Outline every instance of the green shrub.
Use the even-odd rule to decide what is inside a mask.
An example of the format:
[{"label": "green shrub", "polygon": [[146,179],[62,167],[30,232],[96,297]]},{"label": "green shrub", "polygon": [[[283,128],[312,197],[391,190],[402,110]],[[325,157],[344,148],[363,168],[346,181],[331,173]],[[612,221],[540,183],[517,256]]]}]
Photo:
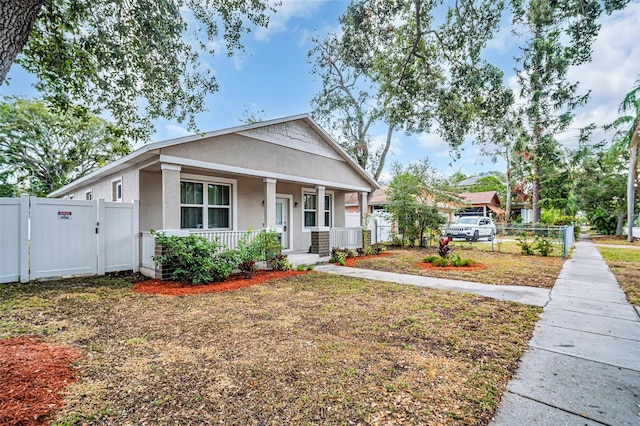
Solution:
[{"label": "green shrub", "polygon": [[542,237],[536,237],[534,245],[536,250],[543,256],[549,256],[553,251],[554,247],[553,242],[550,238]]},{"label": "green shrub", "polygon": [[336,262],[340,264],[340,265],[344,266],[347,258],[347,253],[344,251],[338,251],[340,250],[336,251],[333,257],[335,263]]},{"label": "green shrub", "polygon": [[256,267],[256,262],[267,259],[274,256],[279,253],[282,247],[278,239],[278,233],[272,230],[268,231],[263,230],[254,238],[250,240],[252,233],[249,231],[242,235],[239,240],[236,248],[237,256],[237,267],[244,273],[247,278],[251,277]]},{"label": "green shrub", "polygon": [[528,235],[524,230],[516,240],[521,249],[522,253],[526,255],[533,255],[534,253],[534,248],[533,243],[529,242],[527,236],[528,238]]},{"label": "green shrub", "polygon": [[207,283],[215,280],[218,275],[217,271],[218,267],[217,254],[224,246],[217,242],[209,242],[206,238],[192,234],[185,237],[172,236],[168,237],[165,233],[152,231],[152,233],[156,238],[157,243],[164,247],[165,254],[151,257],[155,264],[175,270],[172,274],[172,279],[183,282],[194,283]]},{"label": "green shrub", "polygon": [[423,262],[428,263],[433,263],[434,260],[438,258],[438,256],[427,256],[423,258]]},{"label": "green shrub", "polygon": [[307,271],[312,271],[314,270],[314,266],[312,265],[308,265],[306,268]]},{"label": "green shrub", "polygon": [[303,265],[298,265],[296,269],[298,270],[296,271],[303,271],[305,270],[305,266]]},{"label": "green shrub", "polygon": [[288,255],[286,254],[279,253],[268,260],[268,263],[271,269],[275,271],[287,271],[292,269],[292,266],[288,259]]}]

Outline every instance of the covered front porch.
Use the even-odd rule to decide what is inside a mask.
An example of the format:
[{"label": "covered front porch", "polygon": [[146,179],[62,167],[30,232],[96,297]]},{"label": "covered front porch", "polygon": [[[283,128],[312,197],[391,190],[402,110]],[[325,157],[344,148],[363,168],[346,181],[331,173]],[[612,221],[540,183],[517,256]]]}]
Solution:
[{"label": "covered front porch", "polygon": [[[287,250],[286,253],[290,261],[294,268],[301,264],[305,266],[328,262],[330,258],[330,249],[334,247],[349,248],[354,250],[360,247],[363,247],[365,243],[362,228],[333,228],[329,230],[329,249],[326,251],[313,253],[311,250]],[[185,230],[177,233],[178,235],[190,233],[196,234],[204,237],[210,241],[216,240],[221,243],[228,249],[235,249],[239,241],[247,232],[251,234],[250,239],[257,237],[260,233],[260,230],[243,231],[216,231],[194,230]],[[153,257],[156,253],[156,240],[154,235],[150,231],[141,232],[140,257],[140,271],[144,276],[156,277],[156,266],[153,261]]]}]

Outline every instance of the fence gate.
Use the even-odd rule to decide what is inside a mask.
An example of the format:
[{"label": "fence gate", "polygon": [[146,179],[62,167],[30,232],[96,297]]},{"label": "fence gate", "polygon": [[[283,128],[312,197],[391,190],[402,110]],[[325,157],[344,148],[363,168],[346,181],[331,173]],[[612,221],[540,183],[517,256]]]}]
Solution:
[{"label": "fence gate", "polygon": [[82,200],[48,199],[25,196],[18,198],[0,198],[0,283],[69,275],[92,274],[123,270],[139,271],[139,203],[112,203],[101,200],[86,201]]},{"label": "fence gate", "polygon": [[31,279],[56,276],[97,273],[97,204],[92,201],[56,199],[46,199],[31,197],[31,233],[30,256],[30,275]]}]

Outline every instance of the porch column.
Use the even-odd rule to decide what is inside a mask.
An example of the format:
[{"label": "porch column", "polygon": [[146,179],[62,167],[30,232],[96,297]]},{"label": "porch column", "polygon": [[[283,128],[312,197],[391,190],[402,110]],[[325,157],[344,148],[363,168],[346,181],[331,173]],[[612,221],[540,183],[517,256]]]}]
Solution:
[{"label": "porch column", "polygon": [[276,184],[277,180],[270,178],[263,178],[264,186],[264,221],[263,226],[266,228],[274,228],[276,225]]},{"label": "porch column", "polygon": [[317,222],[316,226],[321,229],[326,227],[325,220],[324,210],[325,196],[325,186],[318,185],[316,188],[316,210]]},{"label": "porch column", "polygon": [[181,166],[173,164],[161,163],[162,177],[162,230],[175,230],[180,229],[181,225],[180,218],[181,214],[180,209],[180,176]]},{"label": "porch column", "polygon": [[368,192],[361,192],[360,195],[359,200],[360,222],[360,226],[364,228],[366,225],[366,216],[368,212]]}]

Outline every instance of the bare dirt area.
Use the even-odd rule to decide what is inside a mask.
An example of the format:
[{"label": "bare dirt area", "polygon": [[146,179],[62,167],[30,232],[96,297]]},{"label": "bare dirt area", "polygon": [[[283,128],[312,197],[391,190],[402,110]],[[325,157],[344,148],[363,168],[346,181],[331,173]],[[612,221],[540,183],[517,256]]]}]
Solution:
[{"label": "bare dirt area", "polygon": [[63,406],[64,388],[74,382],[77,378],[76,371],[70,364],[81,356],[71,348],[48,345],[35,338],[23,337],[0,339],[0,425],[47,425],[50,417]]},{"label": "bare dirt area", "polygon": [[563,264],[564,259],[557,257],[529,256],[518,254],[469,249],[455,249],[455,253],[462,257],[471,259],[485,266],[484,268],[451,268],[423,267],[422,259],[426,256],[435,255],[435,249],[429,248],[388,249],[387,252],[393,256],[378,258],[355,258],[354,265],[362,268],[408,274],[458,280],[478,282],[496,285],[515,285],[545,288],[552,288]]},{"label": "bare dirt area", "polygon": [[10,339],[27,335],[46,336],[47,345],[71,347],[83,356],[75,361],[79,377],[64,391],[64,406],[51,425],[179,424],[184,425],[217,424],[257,425],[266,424],[488,424],[531,334],[541,309],[477,296],[315,273],[291,276],[235,290],[173,297],[132,292],[135,277],[98,277],[0,286],[0,339]]}]

